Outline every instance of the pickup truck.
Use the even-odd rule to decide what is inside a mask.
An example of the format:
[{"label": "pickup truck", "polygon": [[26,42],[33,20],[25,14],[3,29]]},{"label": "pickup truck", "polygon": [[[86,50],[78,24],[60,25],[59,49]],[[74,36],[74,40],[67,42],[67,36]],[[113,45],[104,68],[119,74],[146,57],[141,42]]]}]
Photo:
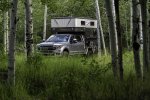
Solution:
[{"label": "pickup truck", "polygon": [[97,21],[95,20],[80,18],[57,18],[51,20],[51,29],[53,34],[45,41],[41,43],[37,44],[37,50],[42,53],[45,54],[51,54],[66,55],[83,54],[89,55],[90,54],[97,53],[97,42],[96,33]]},{"label": "pickup truck", "polygon": [[88,54],[96,52],[96,44],[95,46],[91,44],[88,44],[88,40],[86,43],[84,35],[78,34],[80,35],[76,34],[54,34],[50,36],[46,41],[41,43],[37,45],[38,51],[42,52],[44,54],[55,54],[66,55],[70,54],[68,55],[80,54],[84,54],[88,55]]}]

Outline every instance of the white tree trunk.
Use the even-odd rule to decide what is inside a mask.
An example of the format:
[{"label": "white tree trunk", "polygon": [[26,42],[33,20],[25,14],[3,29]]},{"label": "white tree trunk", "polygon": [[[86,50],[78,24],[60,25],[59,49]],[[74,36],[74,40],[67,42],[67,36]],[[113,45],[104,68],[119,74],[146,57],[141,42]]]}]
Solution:
[{"label": "white tree trunk", "polygon": [[4,23],[3,27],[4,31],[4,50],[7,55],[8,52],[8,42],[9,44],[8,39],[8,34],[9,30],[8,27],[9,29],[8,24],[8,11],[6,12],[4,12],[4,16],[3,17]]},{"label": "white tree trunk", "polygon": [[120,17],[120,13],[119,6],[120,8],[119,4],[120,4],[119,0],[114,0],[115,11],[116,19],[116,28],[117,32],[118,44],[118,66],[119,72],[120,80],[123,80],[123,65],[122,58],[123,60],[122,53],[122,34],[121,30]]},{"label": "white tree trunk", "polygon": [[[26,16],[25,16],[24,21],[24,51],[26,57],[27,55],[27,53],[26,50],[27,52],[26,47]],[[26,15],[26,10],[24,10],[24,12]]]},{"label": "white tree trunk", "polygon": [[18,0],[12,0],[11,5],[12,3],[11,7],[11,11],[10,14],[11,12],[10,19],[10,31],[9,40],[9,44],[8,59],[8,82],[11,84],[15,84],[15,49],[16,41],[15,43],[16,37],[16,31],[17,17],[17,6]]},{"label": "white tree trunk", "polygon": [[45,4],[44,19],[44,23],[43,36],[43,40],[46,40],[46,33],[47,21],[47,4]]},{"label": "white tree trunk", "polygon": [[27,52],[26,50],[27,54],[27,57],[30,57],[32,55],[33,51],[33,28],[32,13],[32,0],[25,0],[26,15],[26,46]]},{"label": "white tree trunk", "polygon": [[130,45],[129,46],[130,42],[130,36],[128,36],[127,32],[128,34],[128,26],[127,13],[127,8],[125,11],[125,17],[126,21],[125,24],[126,28],[125,29],[125,33],[127,44],[126,44],[129,51],[130,47],[129,49]]},{"label": "white tree trunk", "polygon": [[117,77],[117,48],[116,37],[115,20],[113,12],[114,9],[113,6],[114,8],[112,0],[105,0],[106,10],[109,23],[109,28],[110,36],[109,34],[110,38],[109,36],[110,40],[110,44],[111,52],[112,64],[114,76]]},{"label": "white tree trunk", "polygon": [[[106,49],[104,37],[102,26],[101,21],[101,17],[100,13],[99,4],[98,0],[95,0],[96,11],[96,15],[98,22],[98,27],[100,30],[99,29],[100,33],[99,31],[100,34],[101,32],[102,42],[104,53],[106,56]],[[100,41],[100,40],[99,39],[99,41]]]},{"label": "white tree trunk", "polygon": [[115,29],[115,33],[116,41],[116,46],[117,56],[118,54],[118,39],[117,35],[116,24],[115,25],[116,21],[116,17],[115,6],[114,0],[110,1],[112,2],[112,10],[114,22],[115,26],[114,24]]},{"label": "white tree trunk", "polygon": [[[149,67],[150,67],[150,0],[148,0],[148,6],[149,4],[148,8],[147,13],[148,11],[148,45],[149,49],[148,47],[149,56],[148,54],[149,58],[148,56]],[[150,69],[149,69],[149,70],[150,70]]]},{"label": "white tree trunk", "polygon": [[143,68],[145,70],[143,70],[145,74],[147,72],[149,68],[148,57],[149,52],[148,49],[148,24],[147,20],[148,16],[147,9],[147,0],[140,0],[141,6],[141,14],[142,24],[142,28],[143,42]]},{"label": "white tree trunk", "polygon": [[139,37],[140,39],[140,31],[139,24],[140,18],[138,9],[138,5],[137,5],[139,1],[137,0],[132,0],[132,13],[133,11],[132,18],[132,24],[133,22],[132,26],[133,24],[132,29],[132,42],[134,57],[134,61],[136,74],[138,78],[141,78],[142,76],[141,67],[140,56],[139,51],[140,53],[140,42],[139,44],[140,40]]},{"label": "white tree trunk", "polygon": [[132,49],[132,33],[133,25],[132,21],[133,19],[132,20],[133,16],[133,11],[132,7],[133,9],[132,4],[132,0],[130,0],[130,39],[129,37],[130,41],[130,49]]},{"label": "white tree trunk", "polygon": [[[101,41],[100,34],[100,30],[98,26],[99,26],[99,21],[97,24],[97,37],[98,49],[98,55],[101,55]],[[96,12],[97,12],[97,11],[96,10]],[[96,17],[97,17],[97,16],[96,15]]]},{"label": "white tree trunk", "polygon": [[[142,30],[143,32],[142,24],[142,20],[141,9],[141,5],[139,3],[138,8],[140,18],[139,16],[140,20],[139,18],[139,29],[140,37],[139,38],[140,40],[143,39],[143,34]],[[142,45],[141,43],[140,48],[143,49],[143,44]]]}]

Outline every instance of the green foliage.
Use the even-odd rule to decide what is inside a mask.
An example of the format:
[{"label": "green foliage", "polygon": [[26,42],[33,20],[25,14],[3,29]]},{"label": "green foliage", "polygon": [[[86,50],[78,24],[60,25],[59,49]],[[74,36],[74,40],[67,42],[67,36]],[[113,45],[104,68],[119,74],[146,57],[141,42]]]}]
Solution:
[{"label": "green foliage", "polygon": [[1,0],[0,3],[0,13],[2,11],[3,12],[7,11],[10,7],[10,2],[6,0]]},{"label": "green foliage", "polygon": [[[10,88],[7,83],[2,81],[0,76],[0,100],[10,100],[14,99],[19,100],[23,98],[26,100],[30,100],[39,99],[43,100],[47,99],[54,100],[139,100],[137,99],[144,100],[149,100],[150,88],[150,81],[149,76],[143,83],[143,81],[136,79],[133,64],[133,54],[130,52],[125,52],[123,57],[124,61],[124,72],[125,78],[123,82],[118,81],[114,79],[112,73],[110,56],[103,56],[99,58],[95,57],[88,58],[80,57],[67,57],[69,58],[43,56],[39,54],[36,54],[27,61],[23,54],[18,54],[16,58],[16,84],[14,87]],[[78,17],[88,17],[95,18],[95,14],[94,1],[92,0],[33,0],[33,7],[34,39],[34,43],[40,42],[42,34],[43,29],[43,25],[44,5],[47,4],[48,8],[48,12],[47,29],[48,37],[51,33],[50,26],[50,19],[53,17],[71,16]],[[121,23],[123,35],[124,45],[126,45],[126,37],[130,37],[129,19],[130,13],[129,6],[129,0],[120,0],[120,11]],[[23,48],[22,46],[24,39],[24,4],[23,0],[20,0],[18,6],[18,16],[19,20],[17,28],[17,53],[19,51],[23,52]],[[105,5],[103,1],[104,0],[100,0],[100,6],[102,22],[103,29],[104,31],[105,39],[108,40],[109,35],[108,28],[108,23],[106,17]],[[0,71],[7,71],[7,58],[3,51],[3,31],[0,31],[0,49]],[[1,16],[5,11],[8,11],[10,4],[5,0],[0,0],[0,12]],[[2,19],[4,18],[0,17],[0,30],[2,30],[3,23]],[[107,41],[108,45],[109,41]]]},{"label": "green foliage", "polygon": [[7,61],[6,63],[7,59],[8,61],[7,56],[4,52],[5,51],[0,51],[0,70],[7,70],[6,65],[7,67]]},{"label": "green foliage", "polygon": [[[30,100],[38,99],[43,100],[47,99],[54,100],[111,100],[150,100],[149,94],[150,92],[149,77],[143,81],[136,79],[133,66],[132,64],[133,60],[132,61],[133,56],[131,52],[126,52],[124,55],[124,65],[125,76],[124,81],[119,81],[114,79],[110,64],[111,60],[110,61],[110,56],[103,56],[99,58],[95,57],[88,58],[80,57],[72,57],[74,56],[65,57],[43,56],[39,54],[36,54],[31,57],[29,62],[25,61],[24,55],[20,54],[16,56],[16,83],[15,87],[11,88],[7,86],[7,83],[0,83],[0,100],[9,100],[15,98],[16,100],[20,100],[22,98]],[[5,57],[0,56],[2,58],[6,61]],[[127,63],[129,65],[125,65]]]},{"label": "green foliage", "polygon": [[[77,17],[81,17],[96,18],[95,9],[95,5],[94,0],[32,0],[33,6],[32,4],[33,10],[33,29],[34,43],[40,42],[41,39],[42,41],[43,25],[44,10],[44,6],[46,3],[48,7],[47,26],[47,39],[52,33],[51,34],[50,22],[51,18],[56,17],[70,16]],[[129,20],[130,12],[129,5],[130,7],[128,0],[124,1],[125,0],[121,0],[120,3],[120,12],[121,24],[122,28],[124,45],[122,45],[126,47],[126,41],[129,41],[130,37],[130,29],[129,25],[130,25]],[[17,38],[17,44],[21,44],[22,45],[24,41],[24,30],[25,12],[24,2],[23,0],[19,0],[18,3],[18,12],[17,16],[19,20],[17,24],[17,34],[16,40]],[[109,37],[108,24],[107,20],[106,13],[105,5],[103,0],[101,0],[99,1],[101,16],[103,29],[107,47],[109,47]],[[1,0],[0,5],[0,12],[1,16],[4,12],[4,11],[8,11],[9,6],[10,8],[10,3],[5,0]],[[4,44],[3,43],[3,33],[2,29],[3,25],[3,18],[4,17],[0,16],[0,35],[2,35],[2,37],[0,39],[0,43]],[[38,36],[38,40],[37,38]],[[128,36],[128,40],[127,38]]]}]

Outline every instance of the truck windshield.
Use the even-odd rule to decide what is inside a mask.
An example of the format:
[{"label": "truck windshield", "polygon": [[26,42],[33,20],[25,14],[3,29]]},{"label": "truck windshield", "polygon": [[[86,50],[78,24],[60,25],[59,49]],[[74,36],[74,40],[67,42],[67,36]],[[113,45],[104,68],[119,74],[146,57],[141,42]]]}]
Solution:
[{"label": "truck windshield", "polygon": [[70,35],[62,34],[58,34],[56,35],[52,35],[45,41],[48,42],[68,42],[69,36]]}]

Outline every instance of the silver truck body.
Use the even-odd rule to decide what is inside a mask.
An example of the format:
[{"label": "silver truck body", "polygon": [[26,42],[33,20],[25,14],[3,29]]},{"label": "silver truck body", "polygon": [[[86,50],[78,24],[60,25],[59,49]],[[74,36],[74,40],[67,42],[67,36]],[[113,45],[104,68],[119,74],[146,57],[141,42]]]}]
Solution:
[{"label": "silver truck body", "polygon": [[96,32],[97,22],[96,20],[79,18],[69,18],[71,19],[63,18],[57,18],[51,20],[51,27],[53,35],[52,35],[45,41],[41,43],[37,44],[37,50],[44,54],[58,54],[63,55],[64,53],[68,53],[69,55],[80,54],[84,54],[93,53],[97,52],[97,43]]}]

